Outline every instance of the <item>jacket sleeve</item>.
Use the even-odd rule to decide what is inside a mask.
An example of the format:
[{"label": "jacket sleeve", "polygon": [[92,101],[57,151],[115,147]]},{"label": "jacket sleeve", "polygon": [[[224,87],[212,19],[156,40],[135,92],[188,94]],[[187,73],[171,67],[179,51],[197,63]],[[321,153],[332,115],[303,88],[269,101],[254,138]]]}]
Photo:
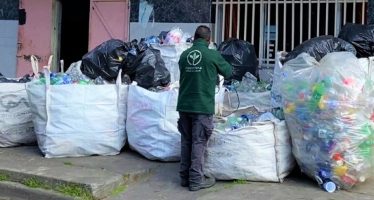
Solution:
[{"label": "jacket sleeve", "polygon": [[217,52],[215,52],[215,64],[217,68],[218,73],[224,77],[226,79],[230,78],[232,75],[232,66]]}]

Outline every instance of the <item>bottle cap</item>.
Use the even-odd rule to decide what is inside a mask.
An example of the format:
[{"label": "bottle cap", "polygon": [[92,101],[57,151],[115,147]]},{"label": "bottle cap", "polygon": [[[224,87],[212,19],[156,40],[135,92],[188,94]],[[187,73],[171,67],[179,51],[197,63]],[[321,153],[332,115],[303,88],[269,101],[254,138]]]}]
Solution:
[{"label": "bottle cap", "polygon": [[365,176],[360,176],[359,178],[359,182],[365,182],[366,178]]},{"label": "bottle cap", "polygon": [[336,184],[333,182],[329,181],[323,184],[323,187],[327,192],[332,193],[336,191]]}]

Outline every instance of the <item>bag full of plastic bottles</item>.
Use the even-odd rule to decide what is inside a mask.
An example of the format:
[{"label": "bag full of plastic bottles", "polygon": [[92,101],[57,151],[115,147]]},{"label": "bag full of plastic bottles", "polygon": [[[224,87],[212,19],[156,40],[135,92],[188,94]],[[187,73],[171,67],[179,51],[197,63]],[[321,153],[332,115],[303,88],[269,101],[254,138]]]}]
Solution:
[{"label": "bag full of plastic bottles", "polygon": [[302,172],[315,179],[322,189],[332,193],[339,188],[348,189],[370,178],[373,167],[373,136],[374,132],[373,125],[374,116],[372,98],[372,85],[367,78],[367,74],[362,68],[358,59],[351,52],[337,52],[327,54],[319,63],[307,54],[301,54],[295,59],[288,61],[283,68],[281,88],[287,125],[290,131],[293,145],[293,152]]},{"label": "bag full of plastic bottles", "polygon": [[285,121],[279,120],[269,112],[264,113],[259,111],[254,107],[246,107],[238,110],[232,114],[226,117],[216,117],[214,120],[214,130],[208,142],[205,154],[205,164],[204,169],[206,174],[212,175],[219,180],[241,180],[260,181],[281,182],[293,169],[295,162],[291,151],[290,136],[287,129]]},{"label": "bag full of plastic bottles", "polygon": [[26,90],[33,118],[34,127],[39,148],[45,157],[49,158],[62,157],[74,157],[94,155],[117,155],[125,144],[126,139],[125,126],[127,103],[127,97],[128,85],[121,84],[121,69],[117,78],[116,84],[102,84],[96,85],[93,80],[88,79],[78,73],[51,73],[48,66],[44,69],[44,73],[38,74],[38,66],[33,66],[34,74],[37,74],[33,80],[26,84]]}]

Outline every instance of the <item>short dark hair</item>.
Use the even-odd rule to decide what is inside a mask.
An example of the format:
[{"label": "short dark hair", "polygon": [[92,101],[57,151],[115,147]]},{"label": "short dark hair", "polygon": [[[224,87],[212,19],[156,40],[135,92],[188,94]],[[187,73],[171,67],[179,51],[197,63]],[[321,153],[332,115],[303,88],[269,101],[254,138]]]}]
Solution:
[{"label": "short dark hair", "polygon": [[204,25],[199,25],[201,26],[198,26],[195,32],[194,39],[195,40],[201,38],[206,40],[210,40],[211,35],[211,31],[209,27]]}]

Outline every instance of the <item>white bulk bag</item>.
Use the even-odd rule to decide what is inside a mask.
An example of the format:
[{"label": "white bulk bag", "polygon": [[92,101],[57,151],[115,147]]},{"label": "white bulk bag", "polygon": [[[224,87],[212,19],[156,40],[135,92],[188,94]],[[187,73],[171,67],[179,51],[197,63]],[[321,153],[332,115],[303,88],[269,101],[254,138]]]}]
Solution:
[{"label": "white bulk bag", "polygon": [[294,166],[295,162],[292,155],[290,137],[286,126],[285,121],[271,122],[272,121],[255,123],[251,126],[236,129],[226,132],[215,129],[209,140],[205,155],[205,173],[210,174],[220,180],[233,180],[238,179],[243,180],[258,181],[281,182],[290,173]]},{"label": "white bulk bag", "polygon": [[178,94],[177,88],[172,88],[168,91],[158,92],[153,92],[135,85],[130,85],[129,88],[128,100],[127,123],[126,129],[130,148],[138,152],[142,155],[151,160],[172,161],[176,161],[180,160],[181,144],[181,136],[177,127],[177,121],[179,117],[179,114],[176,109]]},{"label": "white bulk bag", "polygon": [[36,142],[36,137],[33,129],[32,116],[26,91],[26,83],[0,83],[0,147],[8,147],[17,146],[21,144],[26,144]]},{"label": "white bulk bag", "polygon": [[46,85],[41,85],[37,83],[37,79],[27,84],[27,92],[32,112],[34,116],[33,120],[38,143],[40,149],[46,158],[59,157],[73,157],[93,155],[113,155],[118,154],[125,143],[126,138],[125,129],[126,105],[128,85],[121,85],[121,77],[118,76],[116,84],[94,85],[79,85],[75,84],[65,85],[50,85],[49,71],[45,69]]}]

